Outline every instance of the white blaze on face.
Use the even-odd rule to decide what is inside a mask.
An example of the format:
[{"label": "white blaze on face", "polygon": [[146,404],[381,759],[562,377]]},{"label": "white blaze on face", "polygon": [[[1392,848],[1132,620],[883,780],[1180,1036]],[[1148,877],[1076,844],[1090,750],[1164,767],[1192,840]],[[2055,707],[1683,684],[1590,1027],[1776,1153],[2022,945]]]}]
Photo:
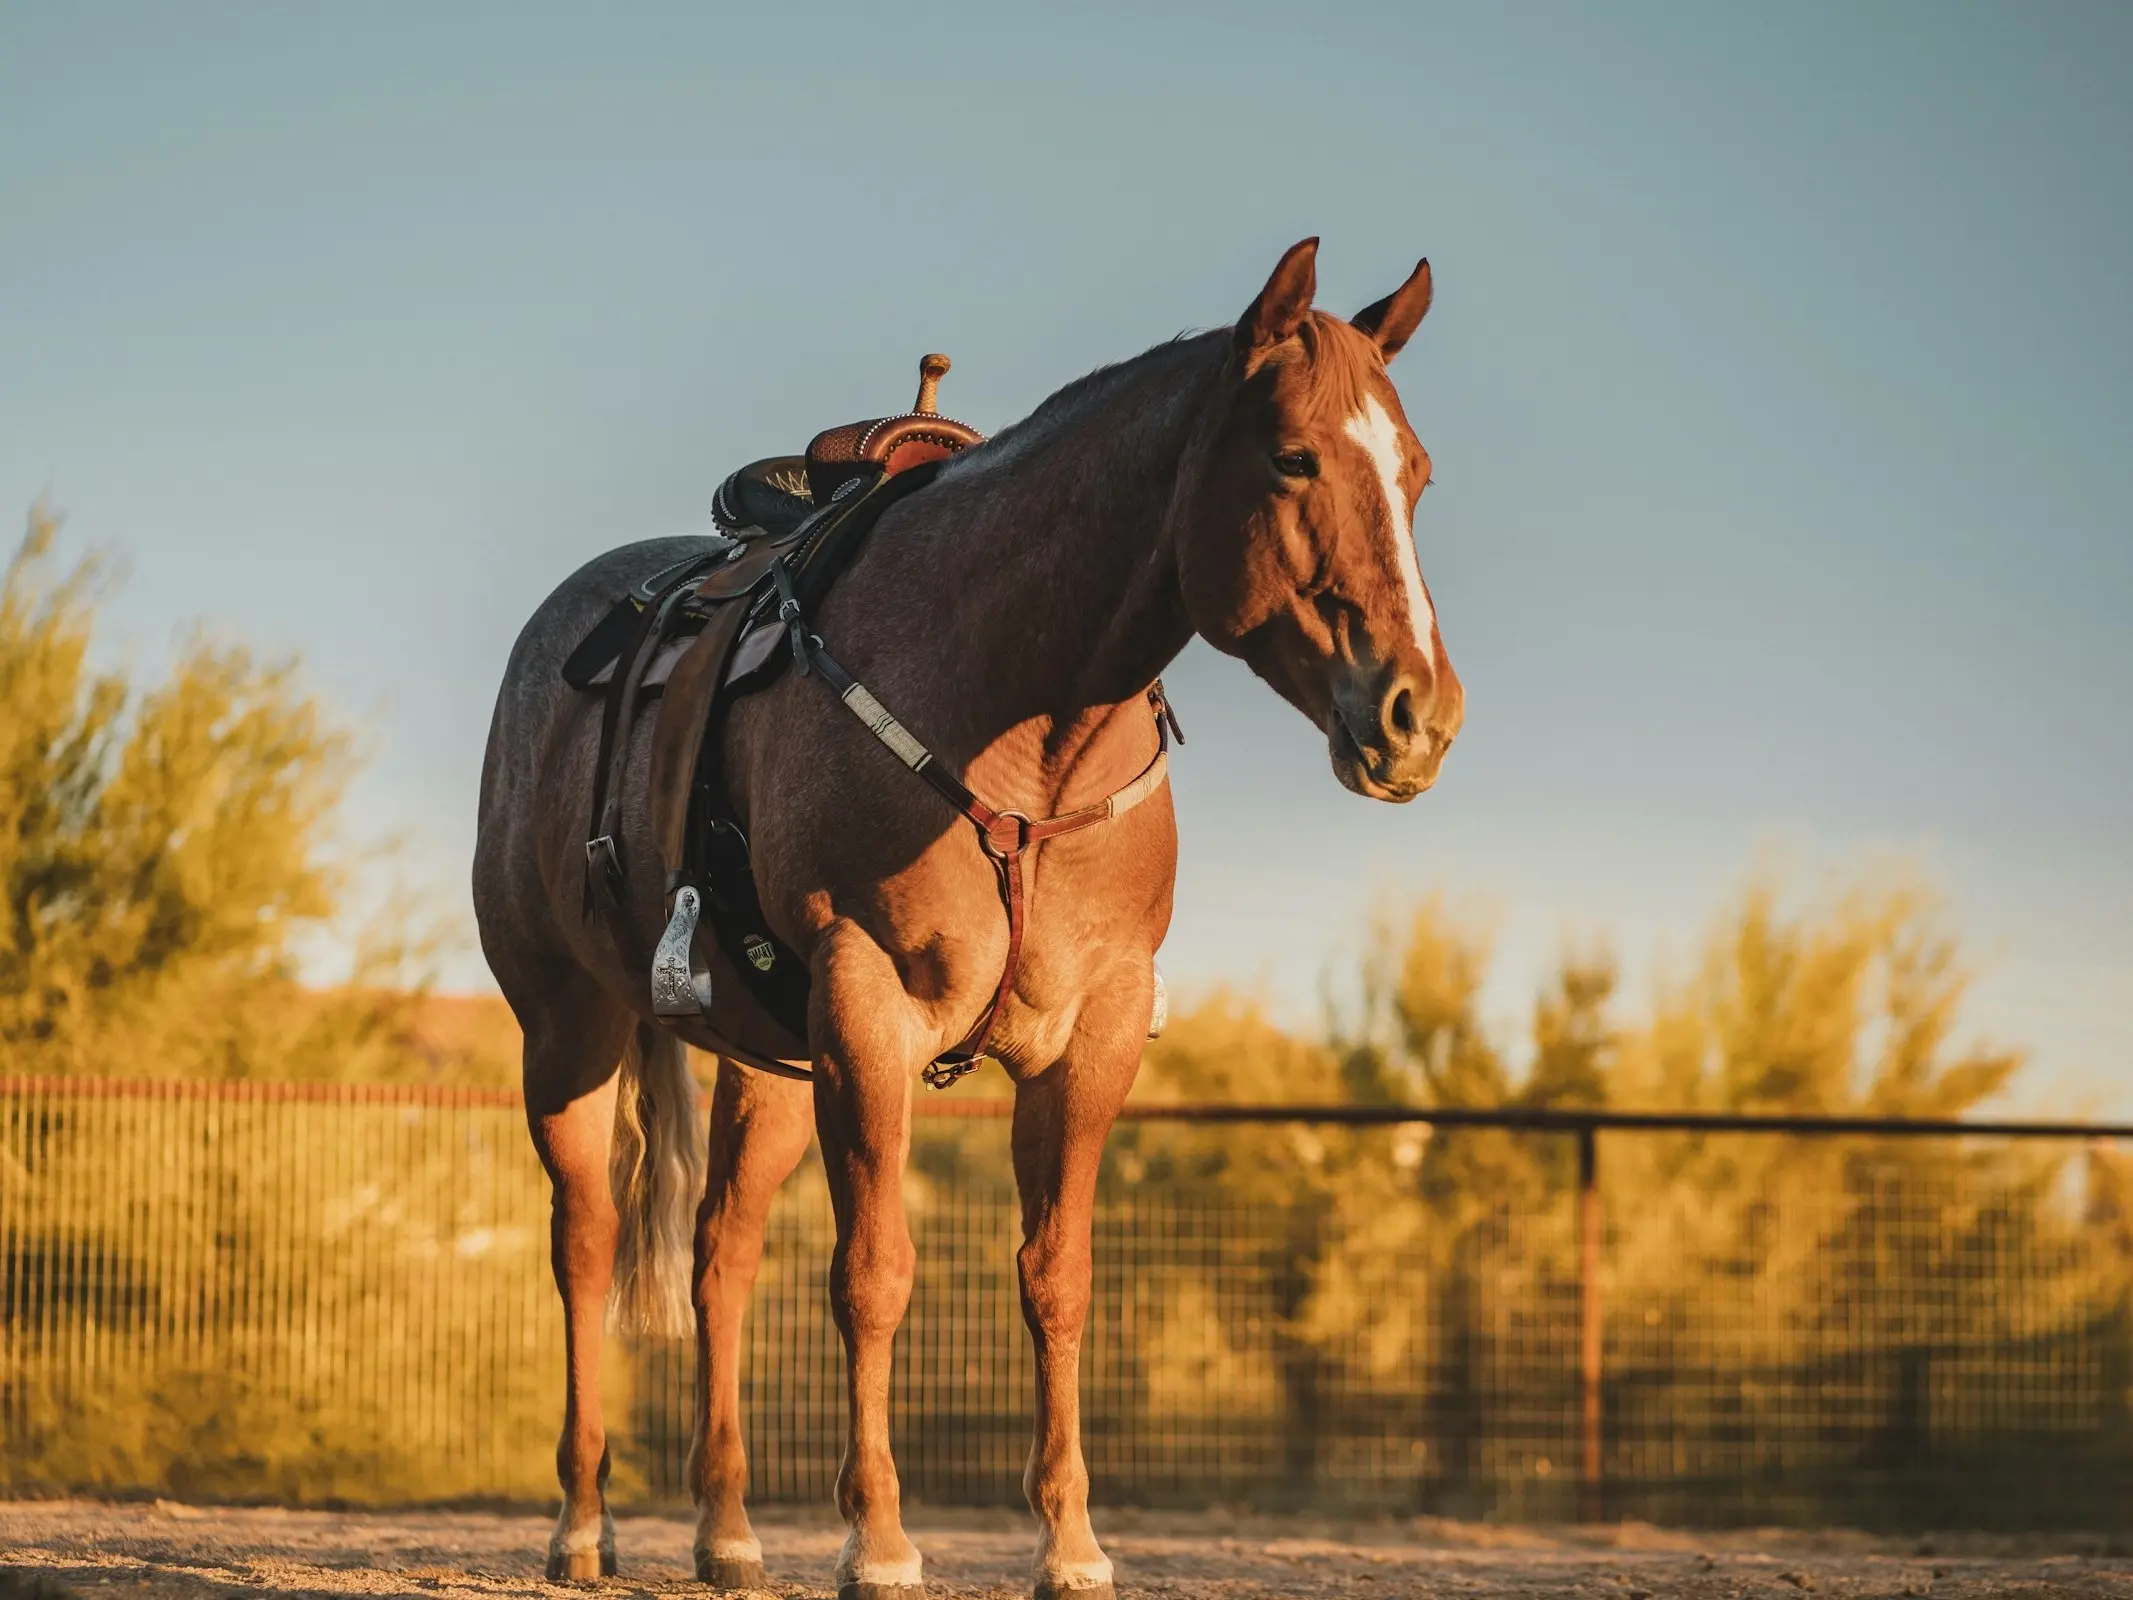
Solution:
[{"label": "white blaze on face", "polygon": [[1426,660],[1434,660],[1434,615],[1421,576],[1412,530],[1412,513],[1401,484],[1402,453],[1397,425],[1375,395],[1366,397],[1360,410],[1347,420],[1343,431],[1367,453],[1376,469],[1385,502],[1385,528],[1392,545],[1393,561],[1400,575],[1407,620],[1416,646]]}]

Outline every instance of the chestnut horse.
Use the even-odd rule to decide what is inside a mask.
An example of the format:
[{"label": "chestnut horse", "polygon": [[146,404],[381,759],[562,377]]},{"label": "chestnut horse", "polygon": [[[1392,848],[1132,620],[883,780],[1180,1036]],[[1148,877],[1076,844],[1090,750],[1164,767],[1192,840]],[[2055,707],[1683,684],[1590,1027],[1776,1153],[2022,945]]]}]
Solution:
[{"label": "chestnut horse", "polygon": [[[821,680],[792,672],[730,708],[721,751],[732,813],[746,831],[769,924],[811,967],[807,1039],[787,1041],[752,1011],[720,1037],[736,1051],[812,1062],[811,1086],[719,1061],[706,1157],[682,1044],[652,1021],[646,972],[626,966],[580,898],[599,706],[562,683],[562,660],[619,593],[703,545],[673,538],[630,545],[593,560],[545,601],[514,646],[483,767],[474,888],[484,953],[524,1029],[524,1088],[531,1135],[553,1185],[552,1253],[567,1329],[567,1403],[557,1462],[564,1500],[548,1558],[555,1577],[614,1571],[599,1363],[604,1305],[655,1329],[693,1302],[700,1386],[690,1469],[699,1577],[724,1588],[762,1585],[761,1549],[748,1521],[738,1379],[741,1324],[773,1195],[818,1133],[838,1227],[828,1292],[846,1353],[849,1424],[835,1495],[849,1532],[835,1571],[843,1600],[918,1600],[922,1560],[902,1527],[888,1416],[892,1346],[914,1279],[901,1186],[916,1075],[985,1015],[1008,954],[999,880],[974,831],[857,722]],[[1075,382],[887,512],[812,624],[843,663],[988,804],[1039,818],[1098,801],[1147,766],[1157,745],[1149,689],[1194,633],[1245,662],[1324,732],[1337,779],[1361,796],[1405,802],[1432,785],[1464,710],[1412,540],[1412,511],[1431,471],[1386,371],[1431,302],[1429,266],[1349,321],[1313,309],[1316,239],[1290,248],[1234,328],[1179,339]],[[990,1050],[1013,1082],[1012,1159],[1022,1201],[1021,1299],[1037,1362],[1036,1430],[1023,1485],[1038,1522],[1036,1594],[1107,1596],[1113,1570],[1092,1533],[1078,1416],[1077,1357],[1091,1293],[1091,1219],[1101,1148],[1136,1073],[1154,999],[1153,959],[1172,915],[1175,816],[1165,787],[1113,821],[1044,843],[1027,857],[1027,937]],[[624,855],[653,861],[641,726],[622,767]],[[665,920],[656,875],[640,871],[630,884],[645,949]]]}]

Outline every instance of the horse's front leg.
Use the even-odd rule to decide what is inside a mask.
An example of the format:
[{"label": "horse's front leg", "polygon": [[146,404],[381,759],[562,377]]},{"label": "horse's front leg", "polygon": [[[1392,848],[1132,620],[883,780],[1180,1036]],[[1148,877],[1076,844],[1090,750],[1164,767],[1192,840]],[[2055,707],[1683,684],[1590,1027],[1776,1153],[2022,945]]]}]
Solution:
[{"label": "horse's front leg", "polygon": [[749,1070],[721,1058],[713,1097],[707,1189],[698,1216],[695,1263],[699,1414],[689,1462],[689,1481],[698,1513],[694,1552],[698,1580],[718,1588],[765,1589],[762,1551],[744,1508],[748,1471],[740,1411],[741,1323],[759,1266],[767,1217],[775,1194],[805,1152],[813,1127],[812,1099],[805,1084]]},{"label": "horse's front leg", "polygon": [[811,1023],[816,1049],[815,1116],[839,1235],[829,1275],[832,1312],[845,1346],[850,1423],[836,1486],[837,1506],[849,1530],[835,1570],[839,1600],[921,1600],[922,1559],[901,1525],[899,1484],[888,1431],[893,1339],[908,1307],[916,1264],[900,1186],[909,1144],[910,1095],[922,1048],[900,979],[890,959],[861,934],[832,934],[828,958],[817,966]]},{"label": "horse's front leg", "polygon": [[1100,1160],[1105,1139],[1138,1069],[1140,1028],[1100,1041],[1090,1037],[1087,1018],[1064,1060],[1018,1083],[1012,1130],[1013,1157],[1021,1200],[1023,1242],[1018,1255],[1022,1304],[1037,1356],[1036,1432],[1024,1475],[1024,1494],[1041,1523],[1033,1577],[1036,1600],[1108,1600],[1113,1592],[1112,1565],[1096,1541],[1088,1514],[1088,1474],[1081,1446],[1078,1383],[1080,1345],[1092,1290],[1091,1224]]}]

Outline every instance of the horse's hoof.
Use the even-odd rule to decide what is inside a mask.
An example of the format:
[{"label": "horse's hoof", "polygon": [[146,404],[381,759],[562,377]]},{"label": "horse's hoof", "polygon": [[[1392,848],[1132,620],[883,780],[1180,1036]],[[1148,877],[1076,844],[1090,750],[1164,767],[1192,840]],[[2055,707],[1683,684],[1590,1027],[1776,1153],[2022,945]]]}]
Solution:
[{"label": "horse's hoof", "polygon": [[547,1577],[552,1581],[589,1581],[616,1575],[616,1560],[612,1550],[587,1549],[571,1551],[551,1551],[547,1563]]},{"label": "horse's hoof", "polygon": [[712,1588],[733,1591],[762,1591],[770,1587],[762,1561],[714,1556],[700,1550],[695,1557],[695,1568],[698,1581]]},{"label": "horse's hoof", "polygon": [[560,1513],[548,1546],[546,1574],[551,1581],[587,1582],[616,1575],[616,1546],[613,1519],[604,1504],[600,1507],[598,1524],[592,1527],[571,1527],[571,1512],[567,1503]]},{"label": "horse's hoof", "polygon": [[1107,1580],[1096,1584],[1080,1586],[1069,1586],[1049,1580],[1040,1580],[1034,1587],[1034,1600],[1115,1600],[1115,1588],[1113,1582]]},{"label": "horse's hoof", "polygon": [[888,1584],[858,1581],[851,1581],[841,1584],[836,1600],[924,1600],[925,1591],[923,1585]]}]

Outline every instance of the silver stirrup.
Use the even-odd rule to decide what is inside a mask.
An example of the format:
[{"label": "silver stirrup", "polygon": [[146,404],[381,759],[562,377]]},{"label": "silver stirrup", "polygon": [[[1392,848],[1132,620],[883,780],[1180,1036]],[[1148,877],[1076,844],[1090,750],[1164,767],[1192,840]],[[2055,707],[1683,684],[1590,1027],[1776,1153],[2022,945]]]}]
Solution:
[{"label": "silver stirrup", "polygon": [[1169,1008],[1166,985],[1158,969],[1154,974],[1153,1006],[1146,1037],[1150,1040],[1158,1039],[1167,1025]]},{"label": "silver stirrup", "polygon": [[707,1014],[712,1008],[714,990],[710,974],[696,954],[695,936],[701,909],[700,893],[694,887],[684,886],[677,890],[670,920],[654,954],[650,976],[653,1011],[656,1016],[692,1016]]}]

